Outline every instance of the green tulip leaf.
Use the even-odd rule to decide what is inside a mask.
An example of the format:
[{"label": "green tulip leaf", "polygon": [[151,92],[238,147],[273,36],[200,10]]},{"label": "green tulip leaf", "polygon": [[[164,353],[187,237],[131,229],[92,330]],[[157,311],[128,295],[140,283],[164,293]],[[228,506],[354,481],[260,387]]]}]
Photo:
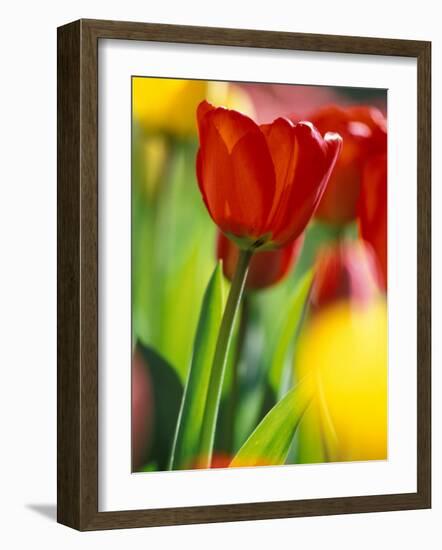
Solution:
[{"label": "green tulip leaf", "polygon": [[257,466],[262,465],[281,465],[285,462],[297,428],[312,398],[312,386],[308,379],[304,378],[279,401],[267,414],[253,432],[238,452],[229,467]]},{"label": "green tulip leaf", "polygon": [[215,348],[224,307],[223,283],[221,266],[219,263],[213,273],[206,289],[202,304],[194,342],[192,358],[186,381],[180,412],[177,423],[173,447],[170,462],[170,469],[191,468],[193,464],[198,458],[201,430],[206,404],[208,387],[210,378]]},{"label": "green tulip leaf", "polygon": [[158,470],[163,470],[167,469],[172,443],[175,428],[179,411],[179,406],[183,393],[182,385],[174,369],[157,351],[150,347],[142,345],[140,342],[136,345],[143,357],[145,365],[149,372],[152,385],[152,395],[155,408],[153,420],[153,433],[150,453],[146,458],[146,463],[155,463]]},{"label": "green tulip leaf", "polygon": [[311,285],[313,274],[311,269],[301,278],[295,288],[294,293],[288,305],[286,314],[280,326],[279,335],[273,349],[273,354],[270,363],[269,380],[271,387],[276,395],[280,394],[280,390],[285,366],[291,358],[291,353],[296,337],[297,332],[303,317],[306,303]]}]

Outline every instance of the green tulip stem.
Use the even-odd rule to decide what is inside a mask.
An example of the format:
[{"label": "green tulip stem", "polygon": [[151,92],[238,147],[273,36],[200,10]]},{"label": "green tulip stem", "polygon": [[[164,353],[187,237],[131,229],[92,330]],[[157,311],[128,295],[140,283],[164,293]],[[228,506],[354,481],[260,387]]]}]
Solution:
[{"label": "green tulip stem", "polygon": [[243,293],[250,262],[253,252],[252,250],[241,250],[239,254],[238,260],[234,276],[231,283],[230,291],[228,296],[219,331],[213,361],[211,374],[207,393],[205,414],[201,430],[200,449],[201,466],[209,468],[211,464],[214,444],[215,434],[222,388],[228,352],[232,336],[233,328]]},{"label": "green tulip stem", "polygon": [[244,349],[246,339],[247,329],[249,319],[250,301],[250,297],[246,293],[242,301],[242,307],[238,314],[240,315],[236,342],[236,347],[233,359],[229,400],[228,404],[226,428],[226,451],[235,452],[235,421],[237,413],[239,388],[239,365]]}]

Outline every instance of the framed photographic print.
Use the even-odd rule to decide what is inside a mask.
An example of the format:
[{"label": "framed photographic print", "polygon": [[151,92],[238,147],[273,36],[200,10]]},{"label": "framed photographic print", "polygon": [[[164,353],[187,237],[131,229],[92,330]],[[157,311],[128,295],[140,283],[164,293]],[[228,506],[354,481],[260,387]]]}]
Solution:
[{"label": "framed photographic print", "polygon": [[430,65],[430,42],[85,20],[58,28],[58,521],[80,530],[89,530],[427,508],[431,506],[430,429]]}]

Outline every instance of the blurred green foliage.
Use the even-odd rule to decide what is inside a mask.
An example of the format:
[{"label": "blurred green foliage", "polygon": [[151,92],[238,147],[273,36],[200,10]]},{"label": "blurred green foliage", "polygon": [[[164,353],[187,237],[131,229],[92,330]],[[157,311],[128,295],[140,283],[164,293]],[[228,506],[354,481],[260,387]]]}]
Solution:
[{"label": "blurred green foliage", "polygon": [[164,162],[164,176],[159,183],[162,187],[150,196],[147,191],[146,174],[149,168],[140,161],[141,147],[133,147],[132,221],[132,280],[133,330],[136,338],[157,350],[175,369],[182,382],[184,382],[192,352],[192,344],[199,312],[205,288],[215,265],[215,256],[213,245],[215,230],[206,213],[195,180],[194,162],[196,143],[168,143],[169,150]]}]

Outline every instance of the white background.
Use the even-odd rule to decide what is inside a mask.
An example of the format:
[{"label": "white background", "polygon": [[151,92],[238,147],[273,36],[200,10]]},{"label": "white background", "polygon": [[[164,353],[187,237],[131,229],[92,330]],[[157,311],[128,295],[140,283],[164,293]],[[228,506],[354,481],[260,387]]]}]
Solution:
[{"label": "white background", "polygon": [[[434,487],[433,510],[318,518],[312,518],[80,534],[54,523],[55,506],[56,274],[56,163],[56,26],[80,17],[86,17],[278,30],[422,39],[433,40],[433,182],[440,182],[442,177],[441,149],[442,45],[437,1],[389,2],[374,0],[364,3],[337,0],[300,3],[274,0],[267,2],[224,0],[220,3],[193,0],[152,2],[79,0],[71,5],[41,0],[37,2],[15,2],[2,10],[3,22],[1,37],[2,78],[0,92],[1,163],[0,234],[1,267],[0,276],[1,367],[0,404],[1,433],[0,500],[2,523],[0,541],[7,548],[94,548],[99,544],[111,548],[204,548],[219,549],[247,544],[255,549],[268,548],[280,541],[291,546],[318,548],[322,545],[332,548],[438,548],[441,540],[442,500],[440,465],[442,461],[441,400],[440,396],[442,351],[440,338],[442,305],[440,284],[433,287],[433,396],[433,433]],[[441,280],[441,243],[434,237],[433,281]],[[441,187],[433,185],[433,212],[440,213]],[[433,236],[441,233],[441,217],[434,215]]]}]

